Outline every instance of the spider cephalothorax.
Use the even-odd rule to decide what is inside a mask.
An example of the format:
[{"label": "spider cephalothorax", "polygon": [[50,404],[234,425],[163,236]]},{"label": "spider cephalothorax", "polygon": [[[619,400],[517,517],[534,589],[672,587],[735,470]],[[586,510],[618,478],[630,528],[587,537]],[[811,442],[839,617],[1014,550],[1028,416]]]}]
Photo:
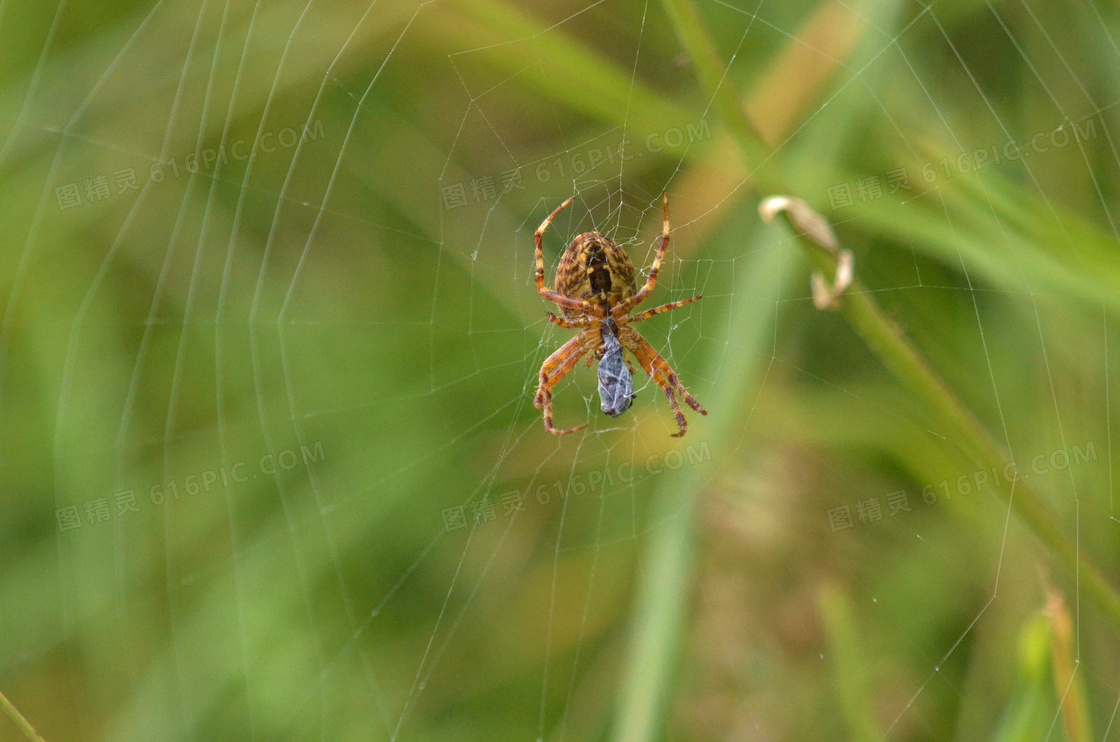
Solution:
[{"label": "spider cephalothorax", "polygon": [[549,313],[548,318],[559,326],[582,330],[548,358],[541,367],[534,405],[543,409],[544,426],[550,433],[565,434],[582,429],[586,425],[564,430],[553,428],[551,389],[589,352],[588,365],[594,358],[599,360],[599,387],[602,411],[613,417],[622,414],[630,405],[633,395],[633,383],[629,363],[623,360],[622,349],[628,350],[646,372],[666,393],[679,425],[678,437],[684,435],[687,424],[676,397],[680,395],[690,407],[706,416],[706,411],[681,383],[670,366],[641,335],[627,325],[699,300],[701,296],[670,303],[636,314],[630,314],[630,310],[648,298],[656,284],[658,272],[669,241],[668,197],[663,193],[664,219],[661,241],[645,284],[638,290],[633,266],[626,252],[612,240],[594,232],[583,233],[572,240],[562,255],[557,270],[555,291],[545,287],[542,236],[555,216],[574,199],[570,198],[547,217],[535,233],[536,281],[539,294],[562,307],[564,319]]}]

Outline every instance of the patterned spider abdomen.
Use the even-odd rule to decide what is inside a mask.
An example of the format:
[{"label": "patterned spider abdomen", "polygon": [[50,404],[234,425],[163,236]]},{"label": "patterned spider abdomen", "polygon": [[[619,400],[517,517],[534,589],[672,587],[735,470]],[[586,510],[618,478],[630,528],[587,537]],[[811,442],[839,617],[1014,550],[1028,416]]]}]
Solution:
[{"label": "patterned spider abdomen", "polygon": [[[574,238],[561,257],[556,273],[556,291],[565,296],[589,301],[609,308],[636,293],[635,270],[626,252],[613,241],[595,232],[586,232]],[[579,309],[563,308],[565,315],[572,317],[582,314]]]}]

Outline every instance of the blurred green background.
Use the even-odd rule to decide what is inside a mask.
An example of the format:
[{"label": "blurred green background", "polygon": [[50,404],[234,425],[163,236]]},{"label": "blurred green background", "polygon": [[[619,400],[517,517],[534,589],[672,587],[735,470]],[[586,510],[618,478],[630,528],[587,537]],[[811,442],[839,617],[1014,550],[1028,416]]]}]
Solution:
[{"label": "blurred green background", "polygon": [[[583,4],[456,0],[417,2],[0,2],[0,477],[0,690],[12,706],[0,720],[0,739],[24,739],[14,707],[45,740],[1110,740],[1120,688],[1120,534],[1111,464],[1120,286],[1117,215],[1120,10],[1100,1],[767,3],[613,0]],[[589,426],[564,439],[547,435],[531,402],[541,362],[571,334],[548,323],[533,281],[533,229],[567,196],[577,196],[544,238],[548,281],[564,244],[591,228],[615,237],[645,272],[658,242],[662,190],[668,193],[673,237],[652,305],[703,293],[705,299],[640,326],[706,408],[680,440],[663,393],[641,375],[634,408],[614,421],[599,413],[594,370],[580,366],[556,390],[556,424]],[[923,357],[939,398],[858,328],[851,300],[834,313],[813,307],[809,252],[787,224],[762,224],[756,207],[772,193],[795,194],[821,213],[854,256],[860,297],[882,310],[882,331]]]}]

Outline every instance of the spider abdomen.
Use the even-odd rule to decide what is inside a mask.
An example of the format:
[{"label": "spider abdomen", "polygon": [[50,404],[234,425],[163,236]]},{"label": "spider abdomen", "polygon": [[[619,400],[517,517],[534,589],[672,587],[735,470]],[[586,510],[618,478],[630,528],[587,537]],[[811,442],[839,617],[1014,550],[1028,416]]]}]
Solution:
[{"label": "spider abdomen", "polygon": [[[613,306],[634,294],[637,290],[633,265],[625,251],[613,241],[595,232],[586,232],[573,239],[563,254],[557,269],[556,282],[556,291],[568,297],[590,301],[605,307]],[[579,310],[563,309],[567,316],[579,315]]]}]

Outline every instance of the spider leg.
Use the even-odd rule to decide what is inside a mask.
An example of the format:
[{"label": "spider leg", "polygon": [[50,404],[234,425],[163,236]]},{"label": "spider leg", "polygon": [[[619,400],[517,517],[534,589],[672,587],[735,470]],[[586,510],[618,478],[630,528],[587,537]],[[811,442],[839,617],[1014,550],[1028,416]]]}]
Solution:
[{"label": "spider leg", "polygon": [[545,287],[544,280],[544,266],[542,240],[543,234],[557,214],[574,200],[574,196],[568,199],[559,206],[544,220],[534,234],[535,246],[536,271],[535,275],[538,292],[545,298],[563,307],[576,309],[589,310],[592,306],[590,302],[565,296]]},{"label": "spider leg", "polygon": [[650,269],[646,282],[639,291],[615,306],[614,314],[618,315],[627,311],[632,307],[637,305],[646,299],[652,292],[655,287],[660,266],[669,242],[669,216],[667,198],[667,194],[663,192],[664,215],[663,232],[658,250]]},{"label": "spider leg", "polygon": [[549,321],[561,327],[568,329],[574,329],[587,327],[590,321],[589,318],[584,317],[572,319],[562,318],[550,312],[546,315]]},{"label": "spider leg", "polygon": [[641,321],[649,318],[661,313],[669,311],[702,299],[702,295],[698,295],[689,299],[668,303],[658,307],[648,310],[636,315],[628,315],[618,320],[619,324],[631,323]]},{"label": "spider leg", "polygon": [[534,407],[543,408],[543,419],[545,428],[548,432],[559,435],[568,434],[584,428],[586,424],[564,430],[556,429],[552,422],[552,387],[562,379],[579,361],[586,352],[591,349],[595,339],[593,334],[585,331],[572,338],[546,359],[540,370],[538,390],[534,399]]},{"label": "spider leg", "polygon": [[676,374],[666,360],[637,332],[627,327],[619,327],[619,340],[634,356],[651,379],[665,391],[676,416],[680,431],[672,437],[681,437],[686,433],[687,425],[676,399],[674,391],[682,397],[687,404],[702,415],[707,415],[707,411],[701,405],[687,390],[679,380]]},{"label": "spider leg", "polygon": [[667,386],[663,388],[667,396],[672,409],[675,415],[679,428],[679,432],[671,435],[671,437],[683,437],[687,429],[687,423],[679,404],[672,389]]}]

